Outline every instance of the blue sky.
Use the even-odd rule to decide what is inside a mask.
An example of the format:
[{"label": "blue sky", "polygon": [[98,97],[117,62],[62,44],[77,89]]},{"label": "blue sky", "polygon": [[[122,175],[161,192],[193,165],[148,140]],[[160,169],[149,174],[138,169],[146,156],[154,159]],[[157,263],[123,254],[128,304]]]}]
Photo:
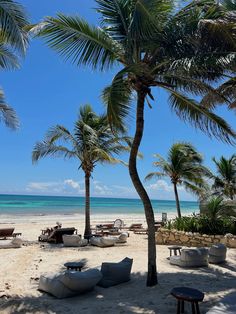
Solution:
[{"label": "blue sky", "polygon": [[[34,39],[31,43],[25,59],[22,63],[21,70],[1,73],[1,85],[5,92],[8,103],[16,110],[21,122],[20,130],[16,132],[11,131],[0,123],[1,135],[0,139],[1,151],[1,170],[0,193],[54,195],[84,195],[83,173],[78,171],[78,161],[46,158],[40,161],[36,166],[31,163],[31,153],[35,142],[42,139],[47,129],[56,124],[62,124],[68,128],[72,129],[80,105],[90,103],[97,112],[102,112],[104,108],[99,98],[101,91],[111,80],[115,71],[105,73],[95,72],[87,68],[77,68],[69,63],[64,62],[61,57],[47,47],[42,40]],[[142,179],[147,173],[154,170],[152,166],[153,159],[152,154],[157,153],[165,156],[170,146],[177,141],[185,141],[193,143],[198,150],[204,155],[206,165],[214,169],[211,159],[212,156],[220,157],[222,155],[229,156],[235,152],[235,147],[210,139],[205,135],[182,122],[170,110],[165,92],[159,90],[155,92],[155,102],[152,110],[147,107],[145,118],[145,131],[141,149],[144,154],[144,159],[139,161],[139,172]],[[68,14],[78,14],[94,24],[98,24],[98,17],[94,10],[95,4],[94,0],[43,0],[39,1],[25,0],[19,0],[26,8],[33,23],[39,22],[46,16],[55,16],[56,13],[61,12]],[[104,166],[98,165],[93,173],[92,196],[131,197],[137,197],[129,177],[127,168],[121,165],[113,166]],[[155,199],[174,199],[172,187],[168,179],[145,183],[151,197]],[[223,117],[235,128],[235,114],[222,107],[217,111]],[[180,189],[180,196],[182,200],[193,200],[193,196]],[[134,120],[130,119],[130,133],[132,136]]]}]

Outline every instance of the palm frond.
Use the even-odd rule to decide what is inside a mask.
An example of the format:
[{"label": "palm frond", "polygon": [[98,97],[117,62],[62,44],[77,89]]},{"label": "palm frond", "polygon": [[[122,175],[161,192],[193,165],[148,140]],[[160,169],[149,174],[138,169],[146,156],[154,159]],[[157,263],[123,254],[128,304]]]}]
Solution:
[{"label": "palm frond", "polygon": [[9,47],[5,45],[0,43],[0,69],[11,69],[18,68],[19,65],[17,56],[12,51]]},{"label": "palm frond", "polygon": [[146,176],[144,180],[147,181],[148,181],[154,178],[161,178],[165,176],[166,176],[166,174],[159,172],[152,172],[150,173]]},{"label": "palm frond", "polygon": [[62,14],[58,14],[57,18],[52,18],[48,17],[43,24],[42,29],[37,26],[32,28],[31,32],[35,31],[37,35],[45,38],[48,45],[62,55],[66,60],[70,59],[74,63],[78,65],[86,65],[103,70],[108,68],[116,62],[123,59],[123,52],[122,47],[115,41],[102,29],[94,26],[90,26],[86,21],[78,17],[70,17]]},{"label": "palm frond", "polygon": [[209,110],[200,105],[195,101],[189,98],[184,95],[177,92],[166,87],[165,87],[171,94],[169,100],[171,106],[174,111],[181,119],[190,123],[197,129],[199,129],[210,136],[210,137],[214,136],[216,138],[225,142],[233,144],[235,140],[236,136],[235,132],[231,128],[226,121]]},{"label": "palm frond", "polygon": [[3,121],[7,127],[8,127],[15,130],[16,129],[19,127],[19,121],[17,117],[16,113],[7,103],[6,105],[4,94],[2,90],[0,88],[0,121]]}]

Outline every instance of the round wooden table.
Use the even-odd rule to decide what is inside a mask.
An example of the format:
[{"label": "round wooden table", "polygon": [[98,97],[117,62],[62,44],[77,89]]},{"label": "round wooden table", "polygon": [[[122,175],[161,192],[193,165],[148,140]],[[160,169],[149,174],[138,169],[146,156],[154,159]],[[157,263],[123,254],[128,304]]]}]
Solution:
[{"label": "round wooden table", "polygon": [[196,289],[185,287],[177,287],[172,289],[171,294],[173,296],[177,299],[177,314],[184,313],[184,301],[192,303],[191,304],[192,310],[192,314],[200,314],[200,312],[198,302],[199,302],[203,301],[204,297],[204,293]]},{"label": "round wooden table", "polygon": [[78,271],[78,269],[81,273],[81,271],[84,266],[85,265],[81,262],[68,262],[63,265],[68,269],[66,270],[73,270]]}]

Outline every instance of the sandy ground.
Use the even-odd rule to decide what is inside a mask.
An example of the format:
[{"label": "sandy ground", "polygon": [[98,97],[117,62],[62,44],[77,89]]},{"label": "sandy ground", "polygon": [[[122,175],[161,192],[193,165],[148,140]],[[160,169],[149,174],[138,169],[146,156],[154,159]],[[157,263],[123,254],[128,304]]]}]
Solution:
[{"label": "sandy ground", "polygon": [[[10,217],[4,216],[0,217],[0,228],[14,225],[16,232],[22,232],[22,238],[30,241],[27,245],[17,249],[0,249],[0,262],[1,266],[0,279],[0,313],[33,313],[37,314],[72,313],[98,314],[103,313],[141,313],[150,314],[157,313],[161,314],[170,313],[176,313],[176,303],[173,297],[169,294],[172,288],[178,286],[185,286],[198,288],[205,293],[204,302],[200,304],[201,313],[204,313],[224,295],[236,290],[236,250],[230,248],[227,253],[227,263],[220,266],[211,265],[207,268],[191,269],[184,269],[170,265],[167,259],[169,252],[166,246],[157,246],[158,285],[149,289],[145,286],[147,263],[147,235],[136,235],[131,232],[127,244],[108,248],[101,248],[89,246],[82,248],[65,248],[59,245],[40,244],[36,241],[41,229],[54,225],[56,221],[61,221],[64,226],[73,226],[78,228],[78,233],[83,233],[83,216],[74,215],[59,217],[48,216],[36,217]],[[82,260],[86,262],[86,268],[100,267],[102,261],[119,261],[127,256],[134,259],[132,271],[132,280],[124,284],[106,289],[97,286],[94,291],[74,298],[58,300],[37,290],[38,280],[41,274],[59,272],[64,270],[63,263],[70,261],[78,261]],[[123,215],[122,217],[127,225],[133,222],[143,222],[145,217],[138,215],[132,217]],[[93,224],[108,221],[113,221],[115,217],[111,215],[109,217],[97,216],[92,217]],[[191,313],[190,308],[186,307],[186,313]]]}]

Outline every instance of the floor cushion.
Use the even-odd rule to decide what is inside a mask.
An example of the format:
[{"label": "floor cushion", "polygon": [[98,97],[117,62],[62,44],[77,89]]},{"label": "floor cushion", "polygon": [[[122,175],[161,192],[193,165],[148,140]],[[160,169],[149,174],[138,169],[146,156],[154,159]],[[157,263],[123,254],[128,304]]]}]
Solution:
[{"label": "floor cushion", "polygon": [[206,314],[235,314],[236,312],[236,292],[232,292],[234,293],[231,293],[225,297],[215,306],[210,309]]},{"label": "floor cushion", "polygon": [[64,235],[62,236],[63,242],[65,247],[77,247],[86,246],[88,244],[88,240],[84,239],[82,239],[80,235]]},{"label": "floor cushion", "polygon": [[95,246],[102,247],[109,247],[114,246],[117,240],[115,237],[92,237],[90,240],[90,244]]},{"label": "floor cushion", "polygon": [[225,245],[221,243],[219,243],[211,246],[209,250],[209,263],[213,263],[216,264],[225,262],[226,258],[226,255],[227,249]]},{"label": "floor cushion", "polygon": [[208,249],[204,248],[199,248],[195,249],[182,249],[181,251],[181,255],[179,256],[171,256],[170,259],[170,264],[175,265],[182,267],[197,267],[208,266]]}]

